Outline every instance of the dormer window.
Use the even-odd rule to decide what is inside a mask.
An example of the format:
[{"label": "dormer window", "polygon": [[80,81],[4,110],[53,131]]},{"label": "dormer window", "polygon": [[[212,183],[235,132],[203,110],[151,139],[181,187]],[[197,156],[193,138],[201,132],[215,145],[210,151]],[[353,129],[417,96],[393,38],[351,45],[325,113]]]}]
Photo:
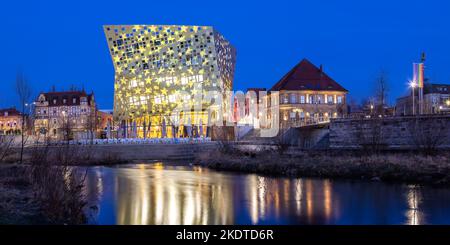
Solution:
[{"label": "dormer window", "polygon": [[63,99],[63,104],[66,104],[67,102],[67,100],[65,99]]},{"label": "dormer window", "polygon": [[73,104],[76,104],[77,103],[77,99],[75,98],[73,98]]},{"label": "dormer window", "polygon": [[53,104],[56,105],[57,101],[56,99],[53,99]]}]

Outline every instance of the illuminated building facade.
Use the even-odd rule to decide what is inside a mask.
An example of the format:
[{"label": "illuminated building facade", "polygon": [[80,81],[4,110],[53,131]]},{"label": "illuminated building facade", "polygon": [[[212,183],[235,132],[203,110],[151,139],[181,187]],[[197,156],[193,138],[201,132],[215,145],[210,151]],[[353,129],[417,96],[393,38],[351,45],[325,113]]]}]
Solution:
[{"label": "illuminated building facade", "polygon": [[8,108],[10,109],[0,109],[0,135],[8,135],[19,134],[22,130],[22,115],[17,109],[13,108]]},{"label": "illuminated building facade", "polygon": [[271,88],[271,92],[275,91],[279,92],[279,110],[280,126],[283,128],[303,126],[313,124],[329,122],[330,118],[336,118],[344,116],[347,112],[346,97],[348,91],[326,74],[325,73],[322,66],[319,68],[306,59],[304,59],[290,71],[278,82]]},{"label": "illuminated building facade", "polygon": [[[207,26],[144,25],[106,25],[104,29],[115,70],[114,120],[121,123],[119,135],[123,137],[165,137],[206,136],[207,130],[206,124],[215,116],[211,111],[212,102],[204,97],[208,91],[214,91],[220,94],[232,89],[234,75],[236,51],[232,45],[219,33],[211,27]],[[192,109],[201,104],[202,110],[190,111],[185,110],[176,117],[172,116],[175,109],[182,107]],[[199,102],[193,98],[201,98]]]},{"label": "illuminated building facade", "polygon": [[[446,84],[424,83],[424,93],[423,97],[424,101],[423,110],[423,114],[450,114],[450,84]],[[413,110],[413,95],[411,90],[409,95],[404,97],[398,98],[396,103],[395,114],[399,116],[403,116],[414,115]],[[414,99],[417,103],[414,103],[415,111],[418,115],[419,110],[418,95],[417,89],[414,93]]]},{"label": "illuminated building facade", "polygon": [[34,121],[34,129],[37,136],[47,139],[57,140],[88,139],[94,137],[97,129],[96,112],[97,111],[93,93],[88,94],[84,91],[65,91],[61,92],[53,91],[52,92],[40,93],[35,102]]}]

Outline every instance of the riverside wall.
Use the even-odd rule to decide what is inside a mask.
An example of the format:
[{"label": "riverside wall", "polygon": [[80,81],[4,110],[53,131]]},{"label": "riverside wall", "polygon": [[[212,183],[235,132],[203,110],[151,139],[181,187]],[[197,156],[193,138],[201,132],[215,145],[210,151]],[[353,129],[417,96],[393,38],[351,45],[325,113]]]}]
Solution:
[{"label": "riverside wall", "polygon": [[423,146],[435,144],[437,148],[450,148],[450,115],[433,115],[435,116],[396,117],[369,119],[340,119],[332,120],[330,124],[329,144],[329,148],[334,149],[357,149],[365,146],[376,145],[389,149],[417,149],[418,145]]},{"label": "riverside wall", "polygon": [[[191,160],[195,158],[196,154],[217,149],[217,145],[214,141],[207,143],[175,144],[135,144],[137,145],[130,144],[90,145],[73,145],[69,146],[69,149],[62,149],[66,146],[50,146],[49,152],[52,153],[64,152],[64,154],[79,154],[73,157],[87,157],[90,162],[95,162],[108,164],[109,162],[113,163],[116,162],[142,160],[142,161],[151,160]],[[27,158],[31,157],[33,151],[39,151],[43,146],[37,147],[27,147],[25,153]]]},{"label": "riverside wall", "polygon": [[94,156],[100,158],[101,158],[105,155],[111,155],[116,156],[120,158],[120,160],[186,160],[193,159],[197,153],[210,150],[216,147],[216,143],[200,143],[196,144],[183,144],[177,145],[171,144],[163,145],[165,144],[133,145],[96,145],[92,146],[95,153]]}]

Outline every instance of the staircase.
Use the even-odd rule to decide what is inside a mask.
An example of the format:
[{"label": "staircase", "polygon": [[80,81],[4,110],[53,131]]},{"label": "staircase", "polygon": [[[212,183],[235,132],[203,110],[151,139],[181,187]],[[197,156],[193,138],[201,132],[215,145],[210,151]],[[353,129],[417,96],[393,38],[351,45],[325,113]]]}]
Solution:
[{"label": "staircase", "polygon": [[260,137],[261,130],[253,128],[245,135],[239,139],[239,142],[242,143],[262,144],[275,144],[276,142],[276,137],[272,138]]},{"label": "staircase", "polygon": [[197,154],[197,153],[216,149],[217,147],[216,143],[210,143],[206,144],[189,144],[178,147],[176,150],[172,150],[171,152],[168,152],[165,158],[167,160],[190,160],[194,159]]}]

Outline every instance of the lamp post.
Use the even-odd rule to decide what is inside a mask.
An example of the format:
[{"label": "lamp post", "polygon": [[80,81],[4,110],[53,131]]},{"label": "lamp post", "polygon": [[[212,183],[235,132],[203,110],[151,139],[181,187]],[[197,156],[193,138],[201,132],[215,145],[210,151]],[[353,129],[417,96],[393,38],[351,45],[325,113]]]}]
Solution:
[{"label": "lamp post", "polygon": [[416,85],[415,81],[410,81],[409,85],[412,90],[412,112],[414,116],[415,114],[415,90],[414,92],[415,88],[416,86],[417,88],[417,83]]}]

